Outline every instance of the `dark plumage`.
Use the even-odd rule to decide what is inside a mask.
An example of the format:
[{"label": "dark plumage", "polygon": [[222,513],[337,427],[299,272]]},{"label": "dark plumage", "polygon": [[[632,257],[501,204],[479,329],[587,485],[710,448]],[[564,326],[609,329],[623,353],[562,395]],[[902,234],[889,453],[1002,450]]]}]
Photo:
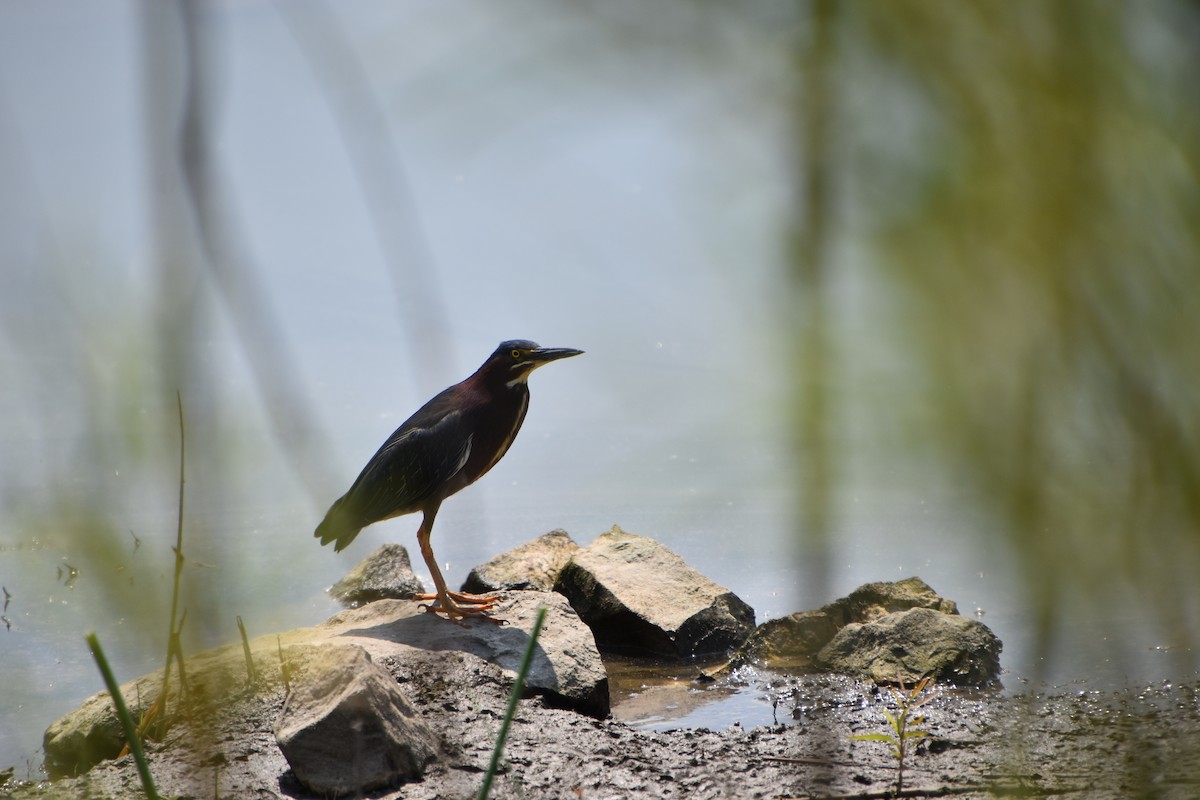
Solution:
[{"label": "dark plumage", "polygon": [[424,515],[417,537],[436,586],[436,593],[419,599],[434,601],[429,610],[445,612],[448,617],[485,616],[495,600],[448,592],[429,545],[430,531],[442,500],[481,478],[506,454],[523,422],[529,404],[528,374],[543,364],[583,352],[567,348],[543,348],[528,340],[512,340],[503,342],[473,375],[439,393],[405,421],[374,454],[346,494],[334,503],[314,533],[323,545],[333,542],[337,552],[348,546],[362,528],[381,520],[419,511]]}]

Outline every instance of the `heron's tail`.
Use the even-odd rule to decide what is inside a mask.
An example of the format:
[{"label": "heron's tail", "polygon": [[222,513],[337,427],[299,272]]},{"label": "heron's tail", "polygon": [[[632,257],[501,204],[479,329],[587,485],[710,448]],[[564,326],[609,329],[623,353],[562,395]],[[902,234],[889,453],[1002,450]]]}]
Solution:
[{"label": "heron's tail", "polygon": [[333,504],[322,521],[315,530],[314,536],[319,538],[322,546],[334,542],[335,552],[340,552],[352,542],[363,526],[344,510],[345,497],[342,497]]}]

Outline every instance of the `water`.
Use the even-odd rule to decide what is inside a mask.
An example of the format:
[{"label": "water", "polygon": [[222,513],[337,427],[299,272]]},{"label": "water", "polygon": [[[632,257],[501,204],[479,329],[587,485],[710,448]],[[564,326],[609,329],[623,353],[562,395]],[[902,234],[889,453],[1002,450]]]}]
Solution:
[{"label": "water", "polygon": [[[414,517],[370,527],[340,556],[316,546],[311,529],[385,437],[428,396],[472,371],[501,339],[519,337],[588,351],[533,376],[530,416],[512,451],[483,481],[446,503],[433,542],[452,584],[490,556],[558,527],[583,544],[614,525],[658,539],[756,608],[759,621],[823,604],[869,581],[919,576],[990,626],[1004,642],[1005,684],[1018,689],[1029,676],[1099,687],[1136,685],[1178,675],[1190,655],[1169,647],[1132,596],[1122,616],[1082,607],[1043,664],[1033,649],[1033,609],[1015,569],[972,500],[922,455],[899,459],[875,407],[850,402],[836,449],[840,473],[824,587],[816,587],[796,531],[801,481],[790,451],[791,312],[780,259],[791,179],[776,107],[747,95],[728,65],[750,63],[769,73],[787,55],[731,31],[718,51],[682,70],[647,69],[615,48],[575,49],[570,25],[554,18],[513,38],[494,34],[507,15],[471,3],[361,7],[340,17],[390,125],[402,171],[380,174],[413,200],[394,220],[406,233],[407,258],[389,262],[348,161],[336,114],[284,22],[265,4],[213,6],[223,45],[218,155],[263,300],[246,332],[203,274],[196,279],[200,321],[184,392],[190,426],[184,605],[192,610],[185,636],[192,649],[231,641],[239,614],[252,635],[320,622],[336,609],[322,591],[383,541],[414,545]],[[23,4],[0,13],[0,120],[12,121],[0,229],[5,268],[0,273],[0,478],[0,583],[11,593],[0,634],[0,766],[36,775],[44,727],[101,687],[83,638],[95,629],[122,680],[162,667],[175,538],[174,388],[155,381],[157,276],[149,210],[165,198],[148,195],[137,5],[80,10]],[[835,323],[846,373],[874,392],[892,390],[905,365],[863,270],[848,263]],[[679,697],[626,717],[649,725],[750,723],[771,710],[758,693],[676,685]],[[283,371],[307,418],[261,394],[252,369],[255,346],[277,334],[289,358],[257,366]],[[60,524],[64,496],[115,532],[106,540]],[[570,70],[528,55],[570,53]],[[280,419],[285,447],[263,432]],[[179,64],[157,65],[171,81]],[[446,314],[417,314],[421,302]]]},{"label": "water", "polygon": [[[711,480],[711,465],[674,468],[653,487],[624,484],[616,466],[602,483],[586,467],[577,483],[566,465],[543,481],[539,462],[564,452],[584,454],[603,448],[602,438],[576,432],[539,435],[533,419],[507,459],[479,484],[447,502],[435,533],[435,547],[451,583],[460,582],[473,564],[553,528],[564,527],[583,544],[615,522],[664,542],[702,571],[735,591],[756,609],[759,621],[820,604],[804,600],[803,574],[791,534],[790,493],[740,484],[737,469],[726,474],[729,484],[720,496],[692,490],[688,481]],[[82,639],[85,631],[97,629],[123,680],[161,668],[161,653],[153,644],[164,641],[172,564],[173,517],[166,509],[156,524],[139,527],[140,546],[130,536],[113,572],[97,573],[67,541],[22,542],[0,551],[5,585],[13,594],[8,616],[14,628],[1,632],[0,668],[8,678],[0,712],[7,722],[0,736],[2,760],[22,769],[39,761],[40,734],[50,722],[102,687]],[[1045,665],[1034,659],[1030,629],[1031,607],[1018,590],[1015,576],[974,541],[961,515],[918,498],[886,493],[850,506],[839,526],[831,585],[839,597],[863,582],[920,575],[969,615],[978,615],[1004,642],[1005,687],[1019,691],[1035,673],[1057,686],[1076,683],[1095,689],[1141,685],[1176,676],[1177,653],[1154,648],[1161,643],[1132,608],[1128,618],[1078,617],[1076,628],[1060,633],[1059,646]],[[358,560],[384,541],[399,541],[414,550],[415,517],[403,518],[368,528],[345,554],[319,548],[310,533],[317,517],[267,505],[226,510],[212,519],[195,510],[214,538],[188,540],[184,586],[220,605],[225,627],[203,631],[195,647],[225,643],[237,637],[234,616],[242,615],[252,636],[320,622],[337,608],[322,592]],[[646,681],[640,676],[614,686],[615,716],[646,727],[773,725],[774,710],[757,682],[710,687],[694,683],[691,669],[677,669],[664,680]],[[144,595],[157,611],[134,619],[112,616],[108,583],[118,579]],[[57,571],[68,564],[80,570],[72,583]],[[536,377],[549,384],[555,378],[548,370]],[[559,438],[570,445],[562,451],[552,445]],[[236,559],[218,552],[235,547]],[[661,463],[677,464],[668,453]]]}]

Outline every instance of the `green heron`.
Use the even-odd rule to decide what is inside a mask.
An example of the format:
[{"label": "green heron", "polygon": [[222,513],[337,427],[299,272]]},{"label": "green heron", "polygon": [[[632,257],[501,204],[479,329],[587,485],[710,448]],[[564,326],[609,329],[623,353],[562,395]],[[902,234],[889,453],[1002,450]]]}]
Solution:
[{"label": "green heron", "polygon": [[430,534],[442,501],[485,475],[507,452],[522,425],[529,403],[528,377],[535,368],[552,361],[581,354],[580,350],[565,348],[543,348],[529,340],[503,341],[474,374],[438,394],[407,419],[374,454],[346,494],[334,502],[314,534],[325,545],[333,541],[337,552],[348,546],[366,525],[418,511],[424,515],[417,534],[421,552],[436,587],[435,593],[416,597],[430,612],[441,612],[454,622],[470,616],[492,620],[488,615],[499,597],[449,592],[431,549]]}]

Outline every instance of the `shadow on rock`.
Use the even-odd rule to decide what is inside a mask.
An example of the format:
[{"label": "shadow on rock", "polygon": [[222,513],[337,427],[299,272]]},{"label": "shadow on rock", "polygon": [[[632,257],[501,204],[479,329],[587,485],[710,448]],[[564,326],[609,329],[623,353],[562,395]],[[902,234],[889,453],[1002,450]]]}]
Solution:
[{"label": "shadow on rock", "polygon": [[547,616],[526,681],[527,691],[545,696],[552,704],[601,717],[609,712],[608,679],[591,633],[561,596],[540,591],[505,592],[495,615],[509,622],[503,626],[474,620],[461,627],[422,611],[414,603],[403,601],[379,601],[358,609],[339,613],[321,626],[339,638],[387,643],[395,647],[375,648],[401,659],[413,649],[434,652],[458,651],[495,664],[515,676],[520,665],[539,606],[547,607]]}]

